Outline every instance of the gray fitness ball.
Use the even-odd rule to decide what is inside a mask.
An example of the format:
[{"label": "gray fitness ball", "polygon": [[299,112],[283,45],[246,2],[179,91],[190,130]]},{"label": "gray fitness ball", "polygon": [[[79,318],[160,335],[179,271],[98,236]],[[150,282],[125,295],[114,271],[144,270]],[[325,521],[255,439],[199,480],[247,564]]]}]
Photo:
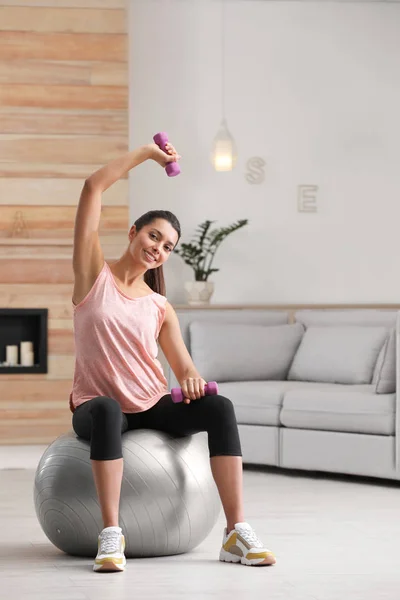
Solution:
[{"label": "gray fitness ball", "polygon": [[[220,511],[220,500],[211,472],[206,434],[175,438],[163,432],[143,429],[124,433],[122,438],[123,444],[124,470],[121,493],[120,510],[120,522],[126,541],[126,557],[163,556],[188,552],[203,541],[215,525]],[[55,546],[70,555],[92,557],[97,554],[97,537],[103,526],[91,467],[89,442],[81,439],[71,432],[56,439],[46,450],[39,463],[35,477],[34,496],[36,512],[44,533]]]}]

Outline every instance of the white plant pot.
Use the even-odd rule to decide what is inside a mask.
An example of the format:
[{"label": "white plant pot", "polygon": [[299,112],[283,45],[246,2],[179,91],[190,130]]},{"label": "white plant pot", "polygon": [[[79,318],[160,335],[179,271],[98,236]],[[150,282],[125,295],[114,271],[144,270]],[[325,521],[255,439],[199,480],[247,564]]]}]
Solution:
[{"label": "white plant pot", "polygon": [[187,300],[189,305],[196,305],[200,306],[209,304],[212,295],[214,291],[214,283],[206,281],[205,282],[199,281],[190,281],[183,284],[187,295]]}]

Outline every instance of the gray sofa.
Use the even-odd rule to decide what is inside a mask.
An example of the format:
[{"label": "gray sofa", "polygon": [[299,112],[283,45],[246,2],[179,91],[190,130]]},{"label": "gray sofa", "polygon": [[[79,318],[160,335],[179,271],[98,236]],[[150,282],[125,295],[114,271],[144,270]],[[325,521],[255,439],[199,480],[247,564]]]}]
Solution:
[{"label": "gray sofa", "polygon": [[[218,381],[220,393],[230,398],[234,404],[240,431],[244,462],[286,468],[343,473],[394,479],[400,479],[400,434],[398,378],[399,374],[398,347],[400,320],[398,311],[369,309],[303,310],[293,313],[280,310],[248,309],[208,309],[176,309],[184,340],[199,371],[205,379]],[[178,385],[170,369],[168,375],[170,388]]]}]

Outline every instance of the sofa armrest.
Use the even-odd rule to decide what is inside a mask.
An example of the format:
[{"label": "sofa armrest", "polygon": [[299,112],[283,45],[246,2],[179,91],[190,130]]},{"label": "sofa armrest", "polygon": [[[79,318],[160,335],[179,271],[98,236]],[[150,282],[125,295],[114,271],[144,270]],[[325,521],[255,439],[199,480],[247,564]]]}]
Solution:
[{"label": "sofa armrest", "polygon": [[396,394],[395,417],[395,466],[397,471],[400,471],[400,311],[398,311],[396,319]]}]

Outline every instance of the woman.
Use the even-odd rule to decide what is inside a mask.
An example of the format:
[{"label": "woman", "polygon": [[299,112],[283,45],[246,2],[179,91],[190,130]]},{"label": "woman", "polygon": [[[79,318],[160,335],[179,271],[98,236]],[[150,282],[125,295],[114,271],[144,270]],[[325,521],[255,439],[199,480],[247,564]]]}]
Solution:
[{"label": "woman", "polygon": [[[86,180],[81,194],[75,221],[73,265],[75,279],[73,295],[76,360],[73,387],[70,399],[74,429],[77,435],[91,442],[91,461],[104,527],[99,536],[97,556],[94,565],[94,571],[123,571],[125,566],[124,537],[118,521],[120,493],[123,470],[121,435],[125,431],[139,428],[158,429],[177,435],[187,435],[207,430],[212,472],[221,498],[227,522],[219,560],[250,565],[270,565],[276,563],[273,554],[264,547],[244,518],[242,492],[242,462],[239,435],[232,402],[223,396],[206,396],[204,390],[205,381],[197,371],[183,341],[177,316],[166,299],[162,265],[167,261],[181,235],[179,221],[169,211],[152,211],[139,218],[129,231],[129,246],[119,260],[109,265],[105,262],[98,235],[102,193],[130,170],[146,160],[154,160],[164,168],[170,162],[181,159],[174,147],[168,143],[164,152],[154,143],[128,153],[95,172]],[[184,403],[174,405],[167,389],[167,383],[157,357],[157,340],[185,395]]]}]

